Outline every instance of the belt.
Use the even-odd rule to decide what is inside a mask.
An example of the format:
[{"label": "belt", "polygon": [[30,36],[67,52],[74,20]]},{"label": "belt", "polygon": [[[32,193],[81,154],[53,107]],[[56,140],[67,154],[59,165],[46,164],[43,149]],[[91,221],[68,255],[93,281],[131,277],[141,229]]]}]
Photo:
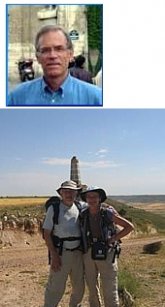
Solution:
[{"label": "belt", "polygon": [[65,251],[72,251],[70,252],[77,250],[79,250],[79,245],[78,247],[70,249],[68,248],[64,248]]}]

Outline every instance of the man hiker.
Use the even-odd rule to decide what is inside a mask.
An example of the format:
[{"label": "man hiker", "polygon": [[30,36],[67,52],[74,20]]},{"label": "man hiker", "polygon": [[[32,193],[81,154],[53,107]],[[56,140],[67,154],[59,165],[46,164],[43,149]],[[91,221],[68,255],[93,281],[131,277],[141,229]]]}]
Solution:
[{"label": "man hiker", "polygon": [[77,194],[80,189],[74,181],[64,181],[57,190],[61,198],[59,204],[58,221],[54,222],[54,216],[55,210],[51,204],[47,211],[45,220],[43,224],[44,238],[48,247],[50,255],[50,271],[45,293],[45,300],[44,307],[54,307],[58,305],[65,291],[66,283],[68,276],[70,276],[72,291],[69,304],[69,307],[77,307],[81,302],[84,291],[84,280],[83,263],[82,252],[80,249],[80,240],[79,211],[75,202]]}]

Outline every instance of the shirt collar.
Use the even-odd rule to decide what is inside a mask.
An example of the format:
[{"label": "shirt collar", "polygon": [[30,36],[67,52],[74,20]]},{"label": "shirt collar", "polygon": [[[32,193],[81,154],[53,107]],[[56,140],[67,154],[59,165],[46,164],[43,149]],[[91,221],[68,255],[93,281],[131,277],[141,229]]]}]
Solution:
[{"label": "shirt collar", "polygon": [[70,207],[72,207],[74,203],[70,206],[65,205],[62,200],[60,203],[60,204],[64,211],[66,211],[70,209],[72,208]]},{"label": "shirt collar", "polygon": [[69,72],[68,75],[65,79],[63,83],[61,85],[57,91],[52,91],[46,82],[44,78],[45,77],[42,77],[41,84],[42,89],[44,92],[48,92],[54,94],[52,93],[59,92],[62,94],[60,95],[65,95],[65,91],[67,86],[71,80],[71,77]]}]

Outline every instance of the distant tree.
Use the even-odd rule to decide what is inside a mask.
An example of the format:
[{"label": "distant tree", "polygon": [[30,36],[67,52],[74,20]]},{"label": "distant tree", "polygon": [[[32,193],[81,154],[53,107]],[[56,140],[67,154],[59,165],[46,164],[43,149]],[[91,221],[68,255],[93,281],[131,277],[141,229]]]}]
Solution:
[{"label": "distant tree", "polygon": [[[96,74],[99,70],[101,68],[102,56],[102,26],[103,10],[103,6],[101,5],[87,5],[87,9],[86,13],[87,15],[87,19],[88,39],[88,50],[92,50],[91,49],[100,51],[99,52],[99,55],[97,63],[95,67],[95,69],[94,73]],[[93,70],[93,68],[91,64],[90,57],[89,60],[89,68],[92,72]]]}]

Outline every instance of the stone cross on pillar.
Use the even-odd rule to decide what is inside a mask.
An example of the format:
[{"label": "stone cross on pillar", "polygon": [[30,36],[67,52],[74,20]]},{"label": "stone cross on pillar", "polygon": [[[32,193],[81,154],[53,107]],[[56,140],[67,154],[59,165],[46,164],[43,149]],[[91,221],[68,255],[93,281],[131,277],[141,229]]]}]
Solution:
[{"label": "stone cross on pillar", "polygon": [[80,175],[79,164],[79,160],[74,156],[71,160],[71,166],[70,179],[74,181],[79,185],[81,185]]}]

